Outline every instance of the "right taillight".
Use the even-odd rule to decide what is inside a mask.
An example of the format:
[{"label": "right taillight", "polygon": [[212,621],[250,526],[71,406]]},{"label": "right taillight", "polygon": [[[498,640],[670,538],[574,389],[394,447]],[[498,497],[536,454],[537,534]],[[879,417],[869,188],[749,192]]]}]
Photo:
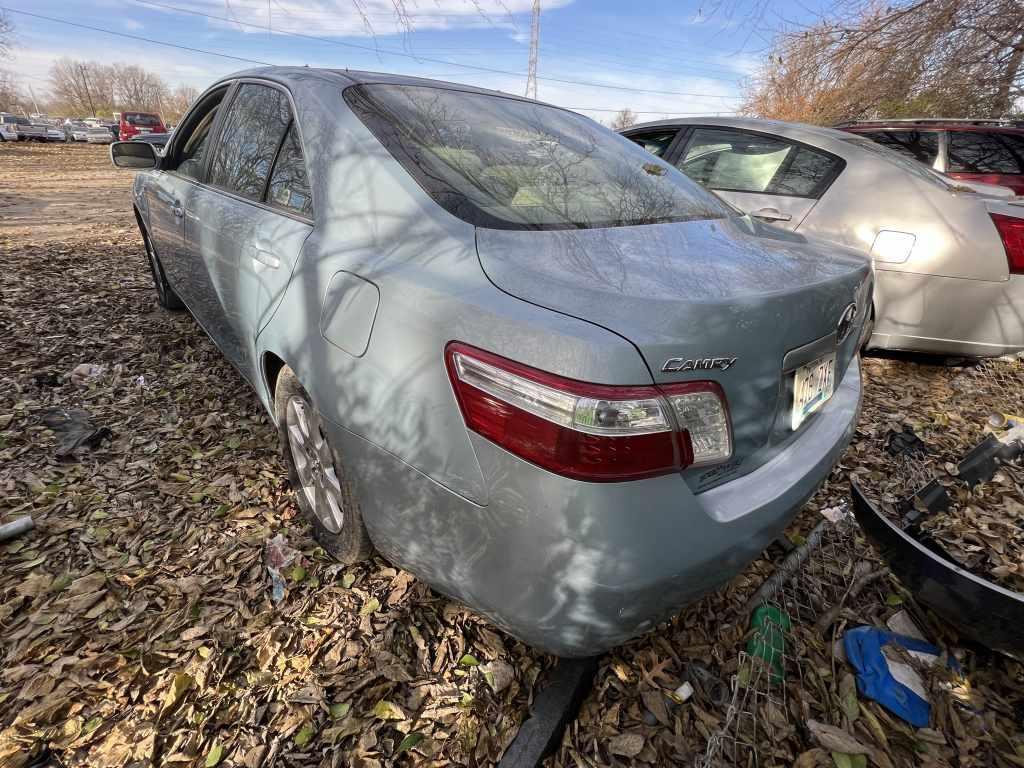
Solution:
[{"label": "right taillight", "polygon": [[713,381],[661,386],[613,386],[589,384],[548,373],[455,341],[446,348],[446,364],[467,427],[505,449],[559,475],[587,481],[622,481],[671,473],[691,465],[717,463],[731,456],[731,431],[723,392]]},{"label": "right taillight", "polygon": [[1007,259],[1009,271],[1014,274],[1024,274],[1024,219],[991,212],[990,216],[1001,237]]}]

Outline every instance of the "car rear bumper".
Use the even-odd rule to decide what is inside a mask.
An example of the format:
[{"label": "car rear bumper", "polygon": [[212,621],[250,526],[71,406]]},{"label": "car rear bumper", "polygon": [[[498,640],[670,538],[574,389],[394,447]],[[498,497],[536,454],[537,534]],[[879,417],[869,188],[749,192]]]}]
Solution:
[{"label": "car rear bumper", "polygon": [[564,656],[595,655],[650,629],[692,601],[732,578],[776,538],[828,475],[851,438],[859,412],[861,389],[859,360],[853,360],[830,402],[809,420],[800,435],[763,466],[737,479],[695,496],[678,474],[625,483],[584,483],[553,475],[474,435],[474,446],[489,486],[489,504],[483,507],[460,497],[398,459],[337,425],[326,425],[355,482],[363,516],[375,546],[386,557],[483,614],[510,633],[539,648]]},{"label": "car rear bumper", "polygon": [[1024,275],[1014,275],[1002,282],[963,279],[876,269],[875,305],[876,309],[875,328],[867,348],[901,350],[969,357],[993,357],[1024,350]]}]

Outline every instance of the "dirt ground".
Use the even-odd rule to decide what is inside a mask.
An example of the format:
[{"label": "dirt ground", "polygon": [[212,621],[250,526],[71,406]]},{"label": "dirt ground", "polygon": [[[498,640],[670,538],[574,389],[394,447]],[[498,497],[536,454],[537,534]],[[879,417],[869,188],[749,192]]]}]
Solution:
[{"label": "dirt ground", "polygon": [[[110,168],[106,146],[0,144],[0,404],[0,524],[31,512],[37,530],[0,546],[0,768],[21,768],[46,748],[66,766],[232,765],[272,766],[494,765],[515,736],[535,692],[557,660],[535,652],[381,559],[350,568],[332,563],[317,546],[293,505],[273,430],[253,393],[186,314],[158,310],[129,202],[131,174]],[[773,548],[730,584],[652,633],[602,657],[593,689],[548,766],[694,765],[727,713],[700,696],[681,706],[664,703],[697,662],[725,680],[736,673],[748,621],[740,608],[786,554]],[[796,723],[761,743],[761,765],[864,765],[859,758],[813,738],[804,721],[815,718],[846,729],[875,765],[1024,766],[1021,665],[970,649],[961,656],[975,674],[970,710],[936,702],[933,728],[914,730],[863,698],[849,707],[849,673],[838,674],[830,644],[818,639],[809,648],[822,685],[791,713]],[[856,444],[789,531],[797,541],[821,519],[819,511],[844,504],[851,473],[881,482],[888,472],[875,447],[888,428],[905,417],[936,424],[934,393],[956,374],[902,360],[869,360],[864,421]],[[44,420],[61,416],[55,409],[83,409],[96,444],[67,456]],[[884,572],[872,602],[841,622],[882,621],[913,600]],[[263,559],[266,543],[280,534],[298,554],[285,571],[286,594],[275,604]],[[845,559],[882,567],[859,538]],[[958,642],[945,628],[932,626],[935,641]]]}]

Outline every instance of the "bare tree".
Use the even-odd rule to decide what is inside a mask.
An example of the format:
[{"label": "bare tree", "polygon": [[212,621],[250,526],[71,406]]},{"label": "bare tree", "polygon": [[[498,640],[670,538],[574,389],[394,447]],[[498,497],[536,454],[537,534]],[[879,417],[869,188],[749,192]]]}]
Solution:
[{"label": "bare tree", "polygon": [[111,64],[114,86],[115,103],[123,109],[156,112],[161,112],[169,94],[168,87],[161,77],[138,66],[139,65]]},{"label": "bare tree", "polygon": [[637,116],[630,108],[626,108],[616,113],[611,119],[609,123],[610,128],[617,131],[622,130],[636,124],[638,120]]},{"label": "bare tree", "polygon": [[113,95],[110,88],[111,75],[108,66],[95,62],[89,62],[60,58],[51,67],[50,74],[51,90],[55,104],[60,110],[76,114],[93,116],[110,113],[114,105]]},{"label": "bare tree", "polygon": [[[15,109],[20,102],[20,93],[16,85],[12,74],[4,68],[0,68],[0,109],[7,110]],[[13,43],[13,35],[14,29],[13,24],[2,10],[0,10],[0,59],[6,59],[10,54]]]},{"label": "bare tree", "polygon": [[5,70],[0,70],[0,111],[17,111],[23,101],[23,97],[11,73]]},{"label": "bare tree", "polygon": [[139,66],[120,63],[110,64],[61,58],[51,66],[50,79],[55,111],[83,115],[109,115],[114,109],[162,112],[170,97],[170,89],[160,76]]},{"label": "bare tree", "polygon": [[180,84],[171,92],[166,100],[163,110],[163,115],[164,119],[173,123],[177,123],[191,105],[199,96],[199,90],[191,85]]},{"label": "bare tree", "polygon": [[14,27],[9,18],[4,11],[0,10],[0,58],[7,58],[13,45]]},{"label": "bare tree", "polygon": [[743,111],[759,116],[822,123],[865,117],[929,116],[1002,117],[1012,113],[1024,92],[1024,4],[1017,0],[903,0],[886,5],[876,0],[841,0],[832,17],[822,19],[809,27],[781,32],[760,73],[749,86]]}]

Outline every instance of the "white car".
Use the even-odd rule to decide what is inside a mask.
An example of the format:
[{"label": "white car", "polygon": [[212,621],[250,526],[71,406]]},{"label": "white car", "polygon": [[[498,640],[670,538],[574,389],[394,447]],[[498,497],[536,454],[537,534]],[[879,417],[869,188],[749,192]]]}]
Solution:
[{"label": "white car", "polygon": [[75,121],[69,120],[65,122],[63,127],[65,140],[70,141],[83,142],[87,141],[90,126],[81,121]]},{"label": "white car", "polygon": [[952,179],[860,135],[827,128],[751,118],[707,117],[666,120],[627,128],[623,133],[748,215],[787,230],[855,248],[871,256],[875,274],[873,329],[867,348],[913,351],[958,357],[992,357],[1024,350],[1024,198],[1013,196],[1012,190]]},{"label": "white car", "polygon": [[48,126],[46,129],[46,141],[53,142],[64,142],[66,139],[64,131],[62,129],[55,126]]},{"label": "white car", "polygon": [[89,127],[86,137],[87,143],[111,144],[116,140],[109,127],[101,126]]},{"label": "white car", "polygon": [[12,115],[5,113],[0,113],[0,141],[18,141],[18,128],[17,124],[18,116]]}]

